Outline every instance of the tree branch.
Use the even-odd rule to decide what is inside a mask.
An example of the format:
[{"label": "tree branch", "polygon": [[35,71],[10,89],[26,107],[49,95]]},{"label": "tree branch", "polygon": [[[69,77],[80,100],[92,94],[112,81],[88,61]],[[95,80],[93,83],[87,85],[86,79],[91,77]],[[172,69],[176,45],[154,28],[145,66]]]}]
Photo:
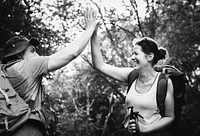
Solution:
[{"label": "tree branch", "polygon": [[144,37],[144,35],[141,24],[138,12],[138,8],[137,4],[135,0],[130,0],[131,5],[133,8],[136,14],[138,24],[139,28],[140,31],[143,37]]},{"label": "tree branch", "polygon": [[102,20],[104,25],[109,38],[110,39],[112,44],[114,43],[114,41],[112,35],[107,27],[106,22],[103,16],[103,13],[102,13],[100,8],[97,3],[96,4],[93,0],[89,0],[98,8],[98,11]]},{"label": "tree branch", "polygon": [[118,25],[115,26],[117,26],[124,31],[130,34],[134,37],[136,37],[135,34],[128,30]]}]

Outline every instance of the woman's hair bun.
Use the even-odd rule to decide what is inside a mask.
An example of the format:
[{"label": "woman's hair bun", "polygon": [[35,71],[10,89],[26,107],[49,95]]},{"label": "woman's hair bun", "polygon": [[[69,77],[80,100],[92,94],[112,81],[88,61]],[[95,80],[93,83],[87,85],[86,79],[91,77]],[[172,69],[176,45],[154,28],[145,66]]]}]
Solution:
[{"label": "woman's hair bun", "polygon": [[158,49],[159,53],[159,57],[158,55],[159,60],[164,59],[166,58],[167,50],[164,48],[160,48]]}]

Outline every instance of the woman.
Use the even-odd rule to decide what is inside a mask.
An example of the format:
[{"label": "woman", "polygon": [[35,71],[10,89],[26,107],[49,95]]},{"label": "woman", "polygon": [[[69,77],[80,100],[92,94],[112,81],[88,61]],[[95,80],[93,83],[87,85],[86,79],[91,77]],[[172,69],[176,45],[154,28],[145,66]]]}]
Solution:
[{"label": "woman", "polygon": [[86,22],[86,31],[77,39],[68,46],[56,53],[50,56],[39,56],[36,51],[36,47],[40,43],[35,39],[28,40],[25,36],[15,36],[8,40],[4,49],[5,56],[2,61],[4,63],[11,66],[6,69],[10,81],[14,88],[19,94],[29,105],[32,110],[32,113],[28,121],[15,132],[14,132],[13,136],[42,136],[46,135],[44,131],[47,125],[45,121],[45,117],[42,111],[43,95],[43,91],[41,83],[42,77],[49,72],[56,70],[64,66],[70,62],[78,56],[84,50],[94,31],[97,24],[96,19],[96,11],[90,8],[91,9],[87,9],[85,18]]},{"label": "woman", "polygon": [[[162,135],[171,136],[172,134],[168,128],[172,123],[174,119],[174,109],[173,88],[172,81],[168,78],[167,93],[165,103],[165,115],[163,118],[160,114],[157,106],[156,99],[156,92],[157,86],[156,86],[160,73],[154,70],[154,65],[160,60],[164,59],[166,54],[166,50],[159,49],[156,43],[153,39],[145,37],[139,40],[134,44],[133,51],[132,60],[134,63],[134,68],[127,67],[123,68],[112,66],[103,62],[103,59],[100,52],[100,47],[98,41],[97,35],[97,31],[95,31],[92,36],[91,40],[92,60],[94,68],[98,70],[104,74],[114,79],[124,82],[128,82],[128,77],[131,71],[136,70],[139,72],[139,76],[132,84],[128,93],[126,97],[125,103],[127,107],[133,106],[135,111],[138,111],[141,116],[139,119],[139,130],[142,135],[149,136],[154,136]],[[127,128],[128,132],[134,134],[136,131],[136,124],[134,119],[130,120],[129,115],[126,119],[123,127]],[[127,110],[127,115],[130,114],[130,110]]]}]

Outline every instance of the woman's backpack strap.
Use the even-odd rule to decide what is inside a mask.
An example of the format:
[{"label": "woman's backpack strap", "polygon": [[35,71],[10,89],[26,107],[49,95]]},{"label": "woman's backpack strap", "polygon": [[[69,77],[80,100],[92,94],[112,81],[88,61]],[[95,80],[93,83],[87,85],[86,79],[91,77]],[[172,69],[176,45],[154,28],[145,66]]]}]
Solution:
[{"label": "woman's backpack strap", "polygon": [[128,77],[128,85],[127,94],[132,84],[139,75],[138,71],[136,70],[132,70],[134,71],[131,71]]},{"label": "woman's backpack strap", "polygon": [[157,85],[157,91],[156,95],[157,105],[160,112],[161,116],[164,116],[165,112],[165,100],[167,92],[168,78],[164,73],[161,73],[159,76],[158,82]]}]

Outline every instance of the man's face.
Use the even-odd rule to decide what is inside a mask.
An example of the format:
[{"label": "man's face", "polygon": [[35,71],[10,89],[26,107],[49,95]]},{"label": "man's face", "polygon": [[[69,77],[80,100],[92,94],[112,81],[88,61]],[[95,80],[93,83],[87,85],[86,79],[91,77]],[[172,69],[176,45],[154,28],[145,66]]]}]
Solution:
[{"label": "man's face", "polygon": [[36,53],[36,49],[33,45],[29,45],[25,50],[23,56],[22,54],[23,59],[27,59],[31,57],[34,57],[39,56],[37,52]]}]

